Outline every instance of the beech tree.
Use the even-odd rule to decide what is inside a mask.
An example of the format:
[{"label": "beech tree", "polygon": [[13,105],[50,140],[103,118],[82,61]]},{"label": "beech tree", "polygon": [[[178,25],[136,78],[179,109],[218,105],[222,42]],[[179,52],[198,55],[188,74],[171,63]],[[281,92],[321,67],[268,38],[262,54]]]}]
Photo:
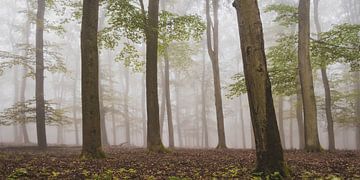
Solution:
[{"label": "beech tree", "polygon": [[298,51],[298,66],[300,77],[300,81],[302,93],[303,106],[305,130],[305,149],[309,151],[320,151],[321,149],[318,133],[316,103],[314,89],[312,71],[310,60],[310,0],[299,0],[299,18]]},{"label": "beech tree", "polygon": [[256,171],[265,173],[267,175],[277,172],[284,177],[288,177],[288,171],[284,160],[280,137],[278,129],[272,95],[271,85],[267,69],[266,59],[264,45],[262,26],[257,0],[235,0],[233,4],[237,11],[238,22],[241,46],[244,68],[245,79],[250,109],[251,120],[252,122],[256,145]]},{"label": "beech tree", "polygon": [[81,50],[82,86],[81,92],[82,94],[82,106],[83,138],[82,157],[87,158],[98,158],[105,157],[101,147],[100,109],[99,104],[99,60],[97,39],[98,33],[99,0],[83,0],[83,10],[81,29]]}]

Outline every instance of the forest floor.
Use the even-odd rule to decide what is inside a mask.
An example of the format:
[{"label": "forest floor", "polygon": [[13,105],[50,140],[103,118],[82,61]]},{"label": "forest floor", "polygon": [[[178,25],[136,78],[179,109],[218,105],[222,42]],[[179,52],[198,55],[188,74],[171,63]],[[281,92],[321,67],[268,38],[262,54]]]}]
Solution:
[{"label": "forest floor", "polygon": [[[164,154],[149,153],[147,150],[138,148],[130,149],[115,147],[105,149],[107,157],[99,160],[87,160],[79,158],[80,151],[80,147],[49,147],[47,151],[38,150],[34,147],[0,147],[0,179],[113,179],[169,179],[173,180],[188,179],[257,179],[258,174],[253,174],[252,171],[255,165],[255,151],[251,150],[236,150],[232,149],[226,150],[182,149],[177,149]],[[291,176],[295,179],[313,179],[317,178],[328,179],[333,179],[339,177],[342,179],[360,179],[360,151],[344,151],[313,153],[309,153],[301,151],[286,151],[285,156],[288,165],[291,170]]]}]

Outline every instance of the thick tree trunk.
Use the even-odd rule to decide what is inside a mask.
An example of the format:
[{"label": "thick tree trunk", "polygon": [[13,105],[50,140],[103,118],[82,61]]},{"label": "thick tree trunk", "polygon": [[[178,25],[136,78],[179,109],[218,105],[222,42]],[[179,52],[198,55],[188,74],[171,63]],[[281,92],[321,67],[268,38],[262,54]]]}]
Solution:
[{"label": "thick tree trunk", "polygon": [[83,0],[83,13],[81,29],[81,38],[82,80],[82,107],[83,129],[83,138],[82,157],[89,158],[98,158],[105,157],[101,147],[101,136],[99,98],[99,59],[97,41],[98,24],[99,4],[99,0]]},{"label": "thick tree trunk", "polygon": [[310,0],[300,0],[299,5],[299,35],[298,54],[300,78],[302,94],[303,105],[304,113],[305,135],[305,149],[308,151],[320,151],[321,147],[319,141],[317,123],[317,118],[316,103],[313,82],[312,70],[310,60]]},{"label": "thick tree trunk", "polygon": [[297,82],[297,87],[296,104],[296,115],[298,128],[299,144],[299,149],[301,149],[301,150],[305,148],[305,134],[304,129],[303,112],[303,106],[302,101],[301,88],[299,74],[297,77],[298,84]]},{"label": "thick tree trunk", "polygon": [[[203,136],[204,144],[205,148],[209,148],[209,144],[208,129],[207,125],[206,108],[207,103],[206,100],[206,78],[206,72],[205,55],[205,51],[204,52],[203,56],[202,71],[202,76],[201,91],[201,95],[202,107],[201,111],[202,127],[202,133],[204,137]],[[204,47],[204,51],[205,49]]]},{"label": "thick tree trunk", "polygon": [[36,120],[37,136],[37,140],[39,148],[44,149],[47,147],[46,136],[45,113],[44,87],[44,56],[43,52],[44,46],[43,34],[44,30],[44,22],[45,4],[45,0],[38,0],[37,14],[36,23],[36,87],[35,91],[36,101]]},{"label": "thick tree trunk", "polygon": [[146,77],[147,111],[147,116],[148,120],[147,125],[147,144],[148,150],[152,151],[159,152],[163,151],[164,149],[161,139],[160,133],[159,114],[158,93],[157,70],[157,63],[158,51],[157,53],[158,45],[158,28],[159,6],[159,0],[149,0],[147,24],[145,29],[146,33]]},{"label": "thick tree trunk", "polygon": [[210,14],[210,0],[206,0],[206,9],[207,31],[207,44],[209,56],[211,60],[213,69],[214,86],[215,102],[217,120],[218,142],[217,148],[226,148],[226,143],[224,123],[223,110],[222,106],[221,85],[220,77],[219,62],[219,55],[218,51],[219,47],[219,29],[218,27],[219,23],[218,18],[219,0],[212,0],[213,14],[213,22]]},{"label": "thick tree trunk", "polygon": [[244,72],[248,95],[251,117],[252,123],[254,128],[254,132],[256,144],[256,158],[257,156],[256,169],[257,172],[263,172],[265,176],[276,172],[280,173],[285,179],[288,175],[287,168],[284,161],[283,152],[277,124],[271,89],[271,85],[267,69],[262,27],[257,0],[235,0],[233,4],[237,11],[237,15],[241,42],[241,48],[244,65]]},{"label": "thick tree trunk", "polygon": [[128,101],[130,86],[129,80],[130,81],[129,73],[128,69],[125,69],[125,87],[124,102],[125,120],[125,126],[126,132],[125,136],[126,140],[127,143],[131,144],[131,136],[130,138],[131,131],[130,126],[129,109],[129,99]]},{"label": "thick tree trunk", "polygon": [[[328,136],[328,140],[329,144],[328,149],[331,151],[335,150],[335,143],[334,132],[333,121],[331,105],[331,94],[329,82],[327,74],[327,68],[325,64],[322,68],[321,66],[321,72],[322,78],[325,94],[325,107],[327,123]],[[320,39],[320,33],[322,32],[319,18],[319,14],[318,10],[319,6],[319,1],[321,0],[315,0],[313,1],[314,5],[314,19],[316,30],[318,34],[318,39]]]},{"label": "thick tree trunk", "polygon": [[284,128],[284,119],[283,110],[284,112],[283,102],[284,100],[282,96],[280,96],[278,102],[279,100],[278,109],[278,116],[279,130],[281,141],[281,142],[283,149],[286,149],[285,141]]},{"label": "thick tree trunk", "polygon": [[169,147],[172,148],[174,147],[174,136],[173,127],[172,112],[171,105],[170,86],[170,75],[169,58],[168,51],[166,48],[165,50],[164,58],[165,62],[165,86],[166,102],[166,106],[168,122],[169,141]]}]

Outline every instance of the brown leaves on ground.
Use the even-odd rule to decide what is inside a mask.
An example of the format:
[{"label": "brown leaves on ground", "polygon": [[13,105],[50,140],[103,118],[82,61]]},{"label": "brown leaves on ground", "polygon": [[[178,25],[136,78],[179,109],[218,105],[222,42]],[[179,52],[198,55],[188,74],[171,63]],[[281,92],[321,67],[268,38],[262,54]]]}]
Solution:
[{"label": "brown leaves on ground", "polygon": [[[200,150],[176,149],[171,152],[163,154],[151,153],[144,149],[128,149],[113,147],[105,150],[107,154],[106,158],[98,160],[88,160],[79,158],[80,152],[80,148],[68,147],[50,147],[46,152],[30,147],[23,148],[0,148],[0,179],[16,179],[20,178],[39,179],[170,179],[174,180],[183,179],[201,179],[222,178],[257,179],[257,174],[252,174],[252,170],[255,166],[255,152],[250,150]],[[360,178],[360,151],[344,151],[313,153],[308,153],[301,151],[287,151],[285,155],[287,163],[291,170],[291,174],[294,179],[315,178],[331,179],[337,177],[348,179],[355,179]],[[276,174],[272,177],[277,178]]]}]

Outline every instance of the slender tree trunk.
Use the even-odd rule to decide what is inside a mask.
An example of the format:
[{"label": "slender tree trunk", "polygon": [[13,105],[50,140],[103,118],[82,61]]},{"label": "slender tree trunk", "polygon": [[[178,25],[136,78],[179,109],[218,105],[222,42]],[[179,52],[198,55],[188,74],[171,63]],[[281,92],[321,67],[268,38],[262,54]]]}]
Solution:
[{"label": "slender tree trunk", "polygon": [[305,135],[305,149],[308,151],[320,151],[321,148],[318,135],[317,120],[316,103],[313,82],[312,70],[310,60],[310,0],[300,0],[299,5],[299,41],[298,48],[299,54],[298,54],[300,78],[302,92],[302,96],[304,113]]},{"label": "slender tree trunk", "polygon": [[[14,72],[14,94],[15,92],[14,99],[14,104],[18,103],[19,99],[19,83],[18,79],[19,69],[18,67],[15,67]],[[18,125],[19,125],[16,121],[13,125],[14,141],[14,143],[16,143],[20,142],[21,137],[19,135],[19,130]]]},{"label": "slender tree trunk", "polygon": [[170,86],[170,76],[169,58],[168,51],[166,48],[165,50],[164,58],[165,62],[165,86],[166,102],[166,106],[168,122],[169,141],[169,146],[170,148],[174,148],[174,136],[173,127],[172,112],[171,105]]},{"label": "slender tree trunk", "polygon": [[282,96],[279,96],[278,113],[279,130],[280,134],[281,142],[283,149],[286,149],[285,139],[284,130],[284,119],[283,110],[284,112],[283,102],[284,100]]},{"label": "slender tree trunk", "polygon": [[146,94],[145,81],[146,77],[145,76],[147,75],[143,74],[142,79],[142,90],[141,103],[142,103],[141,107],[143,123],[143,146],[146,147],[147,147],[147,125],[146,116],[147,118],[146,113]]},{"label": "slender tree trunk", "polygon": [[[116,123],[115,110],[115,106],[114,101],[111,101],[111,113],[112,127],[113,145],[115,145],[117,144],[116,129]],[[110,65],[108,70],[109,74],[110,88],[111,93],[111,97],[113,97],[115,98],[113,77],[113,73],[111,68],[112,66]],[[113,59],[109,52],[109,57],[107,57],[111,60]]]},{"label": "slender tree trunk", "polygon": [[160,134],[162,138],[163,136],[165,117],[166,100],[165,85],[165,80],[164,76],[165,76],[163,72],[164,71],[162,65],[162,63],[160,63],[160,78],[161,84],[160,82],[161,92],[161,96],[160,113]]},{"label": "slender tree trunk", "polygon": [[[27,71],[26,67],[23,67],[22,72],[23,70],[22,77],[20,91],[20,102],[22,107],[26,106],[25,105],[25,97],[27,81],[27,77],[26,77],[28,72]],[[29,144],[30,142],[27,129],[26,126],[27,119],[25,114],[26,113],[22,111],[21,118],[22,119],[21,122],[20,126],[22,133],[23,138],[23,142],[26,144]]]},{"label": "slender tree trunk", "polygon": [[289,115],[290,113],[290,119],[289,117],[290,121],[289,135],[290,143],[290,148],[291,150],[294,149],[293,134],[294,134],[293,131],[293,122],[294,120],[292,114],[294,111],[294,105],[296,102],[297,101],[292,98],[290,98],[290,111]]},{"label": "slender tree trunk", "polygon": [[242,148],[245,149],[246,149],[246,136],[245,132],[244,115],[242,103],[242,99],[240,95],[239,97],[239,103],[240,107],[239,111],[240,119],[241,127],[242,143]]},{"label": "slender tree trunk", "polygon": [[76,65],[75,76],[73,87],[73,120],[75,132],[75,141],[76,145],[79,145],[79,133],[78,122],[79,124],[77,117],[77,89],[79,74],[80,67],[79,66],[79,61],[76,61]]},{"label": "slender tree trunk", "polygon": [[[209,148],[208,128],[207,125],[206,108],[207,103],[206,100],[206,64],[205,59],[206,61],[205,54],[205,46],[204,44],[203,53],[202,71],[202,77],[201,90],[201,94],[202,108],[201,112],[202,126],[202,130],[204,137],[203,137],[205,148]],[[177,102],[178,104],[178,101]]]},{"label": "slender tree trunk", "polygon": [[82,80],[82,107],[83,129],[83,138],[82,157],[89,158],[98,158],[105,157],[101,147],[102,143],[101,142],[100,107],[99,106],[99,59],[97,41],[98,24],[99,6],[99,0],[83,0],[83,13],[81,29],[81,38]]},{"label": "slender tree trunk", "polygon": [[[331,152],[335,150],[335,141],[334,132],[333,121],[331,105],[331,94],[329,82],[327,74],[327,67],[325,64],[322,68],[321,66],[321,72],[322,78],[325,94],[325,107],[327,123],[328,136],[328,140],[329,144],[328,148]],[[320,34],[322,32],[319,17],[318,9],[320,0],[315,0],[313,1],[314,5],[314,18],[316,30],[318,34],[318,39],[321,39]]]},{"label": "slender tree trunk", "polygon": [[100,120],[101,134],[101,138],[102,146],[109,146],[109,143],[106,128],[106,114],[104,106],[104,92],[102,84],[102,80],[101,80],[103,77],[100,72],[99,89],[99,100],[100,116]]},{"label": "slender tree trunk", "polygon": [[[180,88],[178,84],[175,87],[176,109],[176,120],[178,136],[179,146],[181,147],[183,146],[183,142],[182,137],[183,137],[181,129],[180,111],[181,104],[180,101],[180,90],[179,90]],[[175,78],[178,79],[180,78]]]},{"label": "slender tree trunk", "polygon": [[147,24],[145,29],[146,33],[146,83],[147,105],[147,116],[148,120],[147,125],[147,142],[148,150],[152,151],[159,152],[163,151],[164,149],[161,139],[160,133],[159,114],[158,93],[157,70],[157,63],[158,51],[157,53],[158,45],[158,36],[159,0],[149,0]]},{"label": "slender tree trunk", "polygon": [[124,101],[125,119],[126,136],[126,142],[130,144],[131,144],[131,139],[130,135],[131,133],[130,126],[129,109],[129,99],[128,101],[130,86],[129,82],[130,80],[129,73],[128,69],[125,68],[125,88]]},{"label": "slender tree trunk", "polygon": [[250,110],[252,123],[254,128],[254,132],[256,144],[256,158],[257,156],[256,169],[257,172],[263,172],[265,176],[276,172],[280,173],[285,178],[289,177],[284,160],[280,137],[277,124],[271,89],[271,85],[267,69],[266,59],[264,45],[262,26],[257,0],[235,0],[233,4],[237,11],[237,15],[241,42],[241,50],[243,59],[245,79],[247,88]]},{"label": "slender tree trunk", "polygon": [[219,62],[219,55],[218,51],[219,47],[219,29],[218,27],[219,23],[218,18],[219,0],[212,0],[213,16],[213,23],[210,13],[210,0],[206,0],[206,8],[207,30],[207,42],[208,52],[212,63],[213,71],[214,85],[215,103],[217,120],[218,142],[217,148],[226,148],[226,143],[224,123],[223,110],[222,106],[221,85],[220,77]]},{"label": "slender tree trunk", "polygon": [[[360,115],[360,84],[360,72],[358,71],[354,73],[355,78],[356,82],[356,87],[355,92],[357,92],[356,101],[356,110],[355,114],[358,119],[356,130],[356,146],[359,151],[360,149],[360,123],[359,119]],[[360,6],[360,3],[359,4]]]},{"label": "slender tree trunk", "polygon": [[296,107],[296,115],[298,128],[299,144],[299,149],[301,149],[301,150],[305,148],[305,134],[304,129],[303,112],[303,106],[302,101],[301,88],[299,75],[298,74],[297,79],[298,83],[297,84]]},{"label": "slender tree trunk", "polygon": [[47,147],[46,136],[45,113],[44,87],[44,56],[43,52],[44,46],[43,34],[44,30],[44,22],[45,4],[45,0],[38,0],[37,14],[36,23],[36,87],[35,91],[36,101],[36,117],[37,139],[39,148],[44,149]]}]

